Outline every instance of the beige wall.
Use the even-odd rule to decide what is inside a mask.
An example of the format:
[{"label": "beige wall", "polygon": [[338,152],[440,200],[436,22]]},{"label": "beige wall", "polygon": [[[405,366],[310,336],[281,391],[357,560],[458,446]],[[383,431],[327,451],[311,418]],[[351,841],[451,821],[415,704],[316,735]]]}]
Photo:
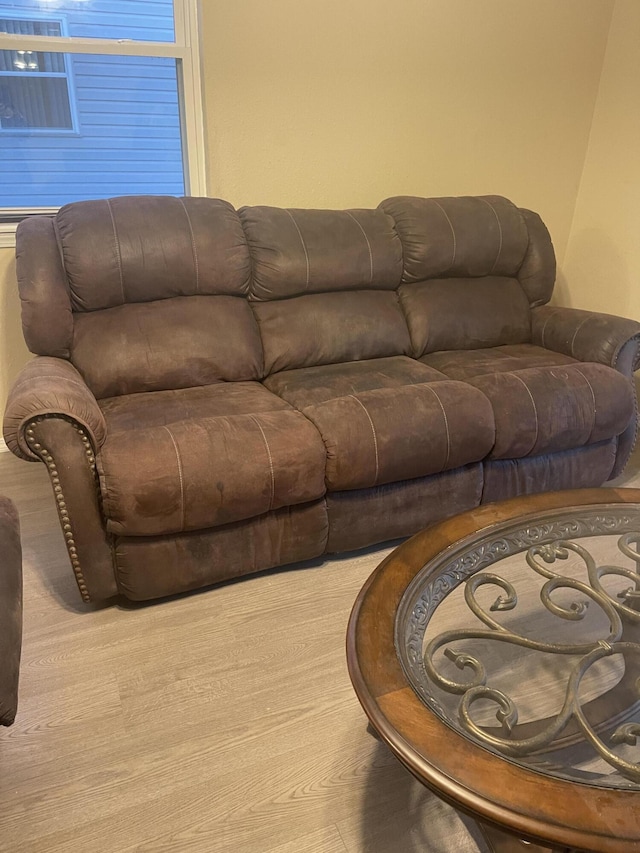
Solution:
[{"label": "beige wall", "polygon": [[551,230],[560,257],[564,253],[584,159],[614,0],[353,0],[246,0],[226,3],[202,0],[205,96],[208,131],[210,191],[239,205],[259,203],[294,206],[369,206],[392,194],[442,195],[499,193],[540,212]]},{"label": "beige wall", "polygon": [[[243,204],[331,207],[372,206],[391,194],[445,195],[497,193],[540,212],[552,232],[559,256],[564,254],[584,160],[614,0],[356,0],[244,0],[240,2],[201,0],[205,98],[210,193]],[[22,344],[11,251],[0,249],[0,404],[26,352]]]},{"label": "beige wall", "polygon": [[563,270],[568,304],[640,319],[640,4],[640,0],[616,0],[585,166]]},{"label": "beige wall", "polygon": [[20,367],[25,363],[29,355],[23,340],[20,319],[20,305],[16,287],[15,272],[14,249],[0,249],[0,402],[3,411],[7,392]]}]

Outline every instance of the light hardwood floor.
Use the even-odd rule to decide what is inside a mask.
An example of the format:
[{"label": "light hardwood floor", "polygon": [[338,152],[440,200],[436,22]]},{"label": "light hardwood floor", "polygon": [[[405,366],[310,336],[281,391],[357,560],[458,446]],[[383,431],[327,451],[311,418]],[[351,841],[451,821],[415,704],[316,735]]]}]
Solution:
[{"label": "light hardwood floor", "polygon": [[[149,606],[118,605],[100,609],[82,604],[73,582],[43,465],[23,463],[7,453],[0,453],[0,492],[15,500],[21,517],[24,558],[24,632],[19,711],[14,727],[0,730],[0,851],[16,853],[132,853],[138,851],[293,853],[462,853],[486,849],[474,826],[420,786],[366,730],[366,722],[349,682],[343,640],[350,609],[360,587],[389,549],[381,549],[268,573]],[[619,485],[640,484],[638,453]]]}]

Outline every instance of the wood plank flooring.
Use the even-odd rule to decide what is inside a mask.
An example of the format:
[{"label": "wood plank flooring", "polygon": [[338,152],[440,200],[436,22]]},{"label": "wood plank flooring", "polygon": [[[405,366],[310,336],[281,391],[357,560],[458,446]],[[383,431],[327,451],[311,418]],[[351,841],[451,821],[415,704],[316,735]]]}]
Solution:
[{"label": "wood plank flooring", "polygon": [[[358,590],[389,549],[378,549],[264,574],[153,605],[99,608],[81,604],[69,567],[44,467],[19,461],[8,453],[0,453],[0,492],[14,499],[20,512],[24,554],[24,636],[18,716],[13,728],[0,730],[0,851],[11,853],[158,853],[162,851],[266,853],[469,853],[487,850],[475,826],[421,787],[371,735],[348,678],[344,649],[345,625]],[[619,484],[632,484],[640,467],[637,456]]]}]

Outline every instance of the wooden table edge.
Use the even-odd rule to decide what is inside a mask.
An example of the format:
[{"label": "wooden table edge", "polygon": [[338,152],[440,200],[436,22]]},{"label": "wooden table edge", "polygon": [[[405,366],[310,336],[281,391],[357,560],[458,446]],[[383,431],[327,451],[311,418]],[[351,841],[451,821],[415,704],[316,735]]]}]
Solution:
[{"label": "wooden table edge", "polygon": [[[431,763],[416,746],[410,733],[388,718],[389,711],[380,706],[385,696],[403,693],[434,729],[469,750],[489,773],[507,765],[512,773],[528,788],[542,782],[555,801],[584,799],[583,819],[602,814],[597,801],[615,800],[622,811],[637,810],[640,793],[636,790],[597,788],[543,775],[510,762],[476,745],[456,732],[424,705],[407,682],[394,650],[393,659],[393,677],[388,693],[373,693],[361,668],[358,651],[360,619],[363,609],[380,579],[399,558],[408,573],[418,574],[423,565],[442,551],[442,542],[451,546],[460,540],[459,529],[465,535],[482,531],[505,522],[538,514],[545,510],[604,504],[640,503],[640,489],[612,489],[603,488],[550,493],[520,498],[484,506],[439,523],[415,535],[388,556],[372,574],[361,590],[352,608],[347,633],[347,660],[350,677],[357,695],[372,725],[400,761],[416,778],[452,805],[480,820],[514,832],[529,840],[557,844],[600,853],[626,853],[640,849],[640,827],[637,834],[628,833],[624,838],[611,836],[602,820],[592,821],[585,827],[566,821],[561,823],[550,813],[543,818],[515,807],[510,800],[489,795],[487,787],[458,777],[445,762]],[[392,601],[393,625],[386,624],[392,640],[397,604],[406,586],[404,582],[397,599]],[[422,556],[416,565],[410,566],[412,556],[417,552]],[[428,547],[428,538],[434,538],[434,547]]]}]

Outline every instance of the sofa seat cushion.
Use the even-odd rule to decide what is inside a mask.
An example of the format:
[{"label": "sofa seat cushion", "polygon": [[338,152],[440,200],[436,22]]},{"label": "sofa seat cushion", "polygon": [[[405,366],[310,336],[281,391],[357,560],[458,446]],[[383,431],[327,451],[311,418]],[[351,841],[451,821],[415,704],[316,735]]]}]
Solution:
[{"label": "sofa seat cushion", "polygon": [[307,406],[340,397],[380,388],[394,388],[446,379],[445,374],[405,356],[398,356],[324,365],[283,371],[271,375],[264,380],[264,384],[268,389],[301,411]]},{"label": "sofa seat cushion", "polygon": [[445,380],[440,382],[416,384],[395,388],[381,388],[343,396],[304,407],[303,413],[320,433],[326,447],[326,486],[329,491],[366,488],[424,476],[456,468],[483,459],[490,451],[494,442],[494,422],[490,402],[480,391],[463,383]]},{"label": "sofa seat cushion", "polygon": [[480,375],[468,380],[491,401],[495,418],[496,438],[490,457],[494,459],[513,459],[557,452],[602,442],[620,434],[628,426],[634,410],[633,392],[629,381],[621,374],[606,366],[593,363],[577,363],[564,365],[531,367],[523,370]]},{"label": "sofa seat cushion", "polygon": [[553,366],[565,364],[578,363],[573,358],[535,345],[525,344],[507,345],[469,350],[454,350],[434,352],[421,358],[420,362],[433,368],[453,379],[466,380],[479,375],[522,370],[530,367]]},{"label": "sofa seat cushion", "polygon": [[117,432],[167,425],[186,420],[273,411],[290,410],[289,405],[258,382],[249,381],[245,382],[222,382],[182,389],[138,393],[103,399],[98,402],[106,422],[108,435],[112,436]]},{"label": "sofa seat cushion", "polygon": [[324,493],[325,448],[317,430],[303,415],[291,409],[247,414],[195,418],[165,425],[122,431],[108,437],[97,459],[107,530],[118,535],[149,536],[209,528],[253,517],[281,507],[305,503],[322,497]]}]

